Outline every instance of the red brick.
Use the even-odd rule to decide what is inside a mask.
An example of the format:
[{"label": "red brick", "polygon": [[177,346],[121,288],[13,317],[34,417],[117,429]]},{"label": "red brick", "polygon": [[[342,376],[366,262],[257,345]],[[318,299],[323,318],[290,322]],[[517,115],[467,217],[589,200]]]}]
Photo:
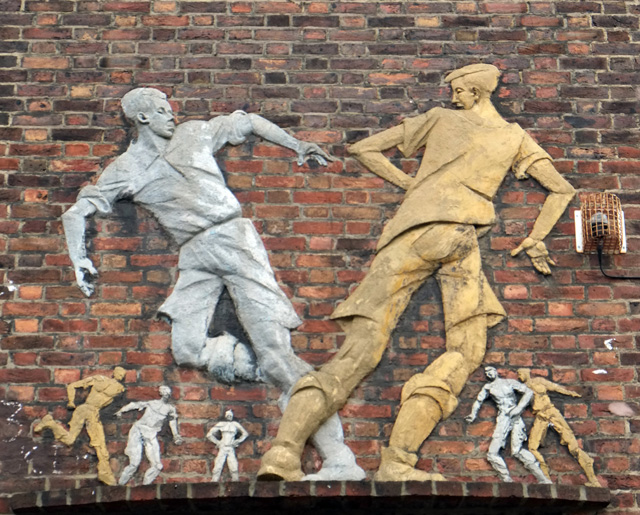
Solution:
[{"label": "red brick", "polygon": [[16,368],[8,369],[0,369],[0,382],[7,383],[48,383],[50,380],[50,372],[47,370],[39,368]]}]

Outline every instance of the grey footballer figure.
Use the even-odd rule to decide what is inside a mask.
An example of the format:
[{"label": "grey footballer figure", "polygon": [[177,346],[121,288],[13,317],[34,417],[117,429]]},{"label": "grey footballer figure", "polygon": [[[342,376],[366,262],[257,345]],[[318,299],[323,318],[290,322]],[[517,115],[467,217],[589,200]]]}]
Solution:
[{"label": "grey footballer figure", "polygon": [[212,475],[212,481],[215,482],[219,481],[226,462],[233,481],[239,481],[238,461],[234,450],[250,435],[238,422],[233,420],[233,413],[230,409],[225,412],[225,421],[219,422],[212,427],[207,434],[206,437],[218,447],[218,454],[215,460]]},{"label": "grey footballer figure", "polygon": [[119,419],[123,413],[134,410],[144,410],[142,417],[134,423],[129,432],[128,441],[125,452],[129,459],[129,464],[124,470],[119,480],[120,485],[126,484],[137,470],[141,462],[143,449],[150,465],[143,478],[143,484],[147,485],[152,483],[159,474],[163,467],[161,460],[160,449],[156,434],[161,430],[166,418],[170,418],[169,425],[176,445],[182,445],[182,439],[179,434],[177,422],[177,409],[168,402],[171,396],[171,388],[167,386],[160,386],[159,391],[161,399],[148,401],[132,402],[120,409],[116,414]]},{"label": "grey footballer figure", "polygon": [[[121,102],[125,117],[137,128],[137,136],[126,151],[105,169],[94,185],[88,185],[81,190],[75,204],[62,217],[66,238],[78,285],[87,297],[93,293],[97,271],[85,251],[85,220],[95,214],[108,215],[117,200],[128,199],[150,211],[165,230],[180,247],[179,264],[180,275],[172,293],[158,310],[172,322],[172,351],[177,364],[208,368],[220,381],[265,379],[283,390],[280,408],[287,405],[290,390],[312,367],[294,354],[290,342],[290,330],[301,323],[289,300],[277,284],[263,244],[251,221],[242,217],[240,203],[228,188],[213,155],[227,144],[237,145],[253,134],[295,151],[300,165],[309,158],[324,166],[330,157],[315,144],[298,140],[260,116],[239,111],[207,121],[189,121],[176,126],[172,109],[164,93],[154,88],[137,88],[124,95]],[[315,434],[314,444],[324,461],[323,469],[307,479],[357,480],[364,478],[364,471],[356,464],[354,455],[345,444],[340,420],[335,414]],[[219,375],[219,340],[207,335],[216,306],[225,287],[229,291],[239,320],[251,342],[250,347],[237,342],[230,346],[228,334],[221,337],[231,355],[234,370]]]}]

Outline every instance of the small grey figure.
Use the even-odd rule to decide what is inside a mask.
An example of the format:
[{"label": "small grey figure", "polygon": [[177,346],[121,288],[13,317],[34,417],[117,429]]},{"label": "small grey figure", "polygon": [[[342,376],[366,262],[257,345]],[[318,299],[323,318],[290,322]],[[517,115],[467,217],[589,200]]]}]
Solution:
[{"label": "small grey figure", "polygon": [[[233,481],[239,481],[238,467],[238,463],[235,452],[235,448],[245,441],[249,434],[239,423],[233,420],[233,413],[230,409],[225,412],[225,421],[219,422],[210,429],[206,437],[218,447],[218,454],[215,460],[212,476],[212,481],[219,481],[223,469],[226,461]],[[219,437],[215,436],[219,433]]]},{"label": "small grey figure", "polygon": [[123,413],[133,410],[144,410],[142,417],[134,423],[129,432],[128,441],[125,452],[129,459],[129,464],[124,470],[119,480],[120,485],[126,484],[132,477],[141,463],[143,447],[150,466],[143,478],[143,485],[151,484],[159,474],[163,467],[161,460],[160,449],[156,434],[161,430],[166,418],[170,417],[169,425],[173,435],[174,443],[178,445],[182,444],[182,439],[178,432],[176,408],[168,402],[171,395],[171,388],[167,386],[162,386],[158,389],[162,399],[149,401],[131,402],[119,410],[116,415],[119,419]]}]

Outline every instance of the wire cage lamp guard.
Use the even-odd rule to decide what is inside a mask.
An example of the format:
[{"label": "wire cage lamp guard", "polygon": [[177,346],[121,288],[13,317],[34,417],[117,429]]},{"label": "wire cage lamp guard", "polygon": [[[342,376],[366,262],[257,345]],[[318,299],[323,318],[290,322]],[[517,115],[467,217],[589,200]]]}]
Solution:
[{"label": "wire cage lamp guard", "polygon": [[627,248],[624,215],[619,198],[615,195],[610,193],[591,193],[581,197],[581,208],[574,213],[576,234],[576,250],[578,253],[614,255],[627,252]]}]

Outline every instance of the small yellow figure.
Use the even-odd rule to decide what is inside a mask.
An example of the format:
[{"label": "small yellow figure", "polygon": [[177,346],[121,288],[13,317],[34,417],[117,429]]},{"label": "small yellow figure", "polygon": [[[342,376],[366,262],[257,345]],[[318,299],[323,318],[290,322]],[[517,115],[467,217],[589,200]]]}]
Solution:
[{"label": "small yellow figure", "polygon": [[[99,375],[89,377],[72,383],[67,386],[68,407],[75,410],[69,423],[68,431],[48,413],[34,428],[34,432],[39,432],[46,428],[52,429],[55,439],[69,446],[73,445],[85,425],[90,438],[90,445],[95,449],[98,460],[98,479],[108,485],[112,486],[117,484],[109,463],[109,453],[106,446],[104,431],[99,415],[99,411],[113,402],[114,398],[125,391],[125,387],[119,382],[124,379],[126,372],[122,367],[115,367],[112,378]],[[75,401],[76,388],[91,388],[84,404],[76,408]]]},{"label": "small yellow figure", "polygon": [[584,451],[580,448],[572,430],[560,412],[552,403],[547,392],[551,391],[574,397],[581,397],[579,394],[541,377],[532,378],[528,369],[521,368],[517,371],[519,380],[527,385],[534,393],[532,409],[535,416],[535,420],[529,434],[528,446],[530,451],[538,460],[545,475],[549,478],[549,469],[538,449],[546,436],[549,425],[559,434],[562,444],[567,446],[569,451],[578,461],[588,479],[586,486],[601,487],[593,468],[594,460]]}]

